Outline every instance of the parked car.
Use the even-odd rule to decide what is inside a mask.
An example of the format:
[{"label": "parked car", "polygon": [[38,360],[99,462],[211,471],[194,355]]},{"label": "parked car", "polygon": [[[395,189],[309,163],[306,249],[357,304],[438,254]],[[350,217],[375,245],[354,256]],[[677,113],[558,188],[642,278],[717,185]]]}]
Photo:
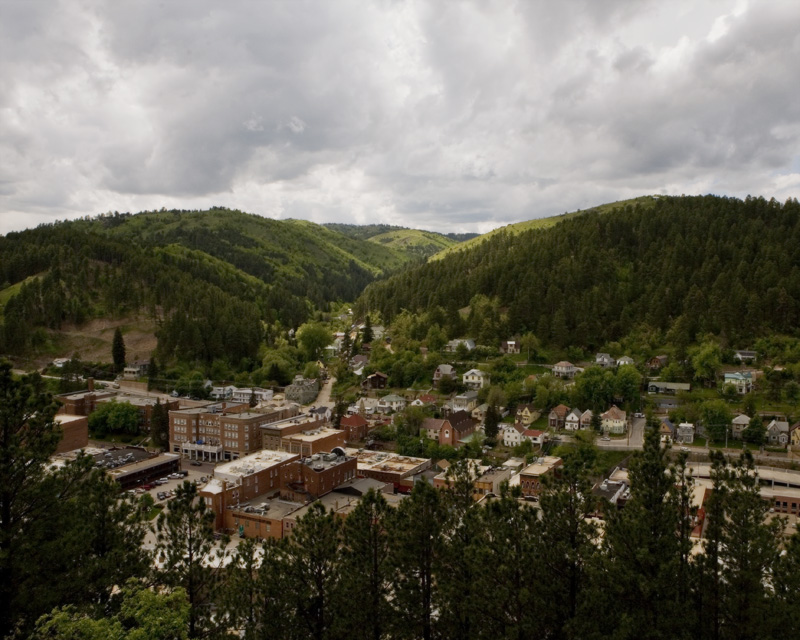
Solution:
[{"label": "parked car", "polygon": [[143,484],[141,488],[146,490],[150,490],[154,488],[154,485],[150,483],[146,484]]},{"label": "parked car", "polygon": [[193,460],[195,461],[191,461],[190,464],[192,466],[202,466],[202,463],[199,461]]}]

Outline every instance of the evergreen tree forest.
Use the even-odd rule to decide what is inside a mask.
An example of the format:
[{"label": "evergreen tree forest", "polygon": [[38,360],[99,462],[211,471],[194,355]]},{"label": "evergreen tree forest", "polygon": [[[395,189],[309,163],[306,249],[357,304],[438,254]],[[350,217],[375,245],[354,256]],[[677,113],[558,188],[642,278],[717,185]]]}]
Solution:
[{"label": "evergreen tree forest", "polygon": [[530,331],[545,345],[561,349],[571,346],[594,350],[636,332],[657,334],[680,352],[710,333],[727,345],[749,344],[758,337],[774,334],[796,334],[800,316],[800,205],[795,199],[782,203],[761,198],[702,197],[658,197],[653,206],[629,205],[603,214],[591,212],[567,219],[552,227],[515,234],[498,233],[477,245],[369,285],[357,303],[357,316],[378,310],[386,324],[405,310],[418,315],[435,308],[451,310],[467,307],[476,299],[488,300],[496,312],[487,324],[469,327],[485,345]]},{"label": "evergreen tree forest", "polygon": [[324,309],[331,300],[352,300],[384,269],[398,268],[411,258],[391,249],[348,237],[322,227],[293,221],[280,222],[225,209],[206,211],[170,211],[106,215],[94,219],[52,224],[0,237],[0,291],[7,290],[5,305],[0,314],[0,353],[23,356],[45,345],[48,331],[59,331],[66,325],[80,326],[94,318],[115,318],[144,313],[157,323],[158,359],[162,362],[177,360],[210,364],[215,359],[224,359],[236,366],[242,359],[255,357],[268,325],[297,328],[317,309]]}]

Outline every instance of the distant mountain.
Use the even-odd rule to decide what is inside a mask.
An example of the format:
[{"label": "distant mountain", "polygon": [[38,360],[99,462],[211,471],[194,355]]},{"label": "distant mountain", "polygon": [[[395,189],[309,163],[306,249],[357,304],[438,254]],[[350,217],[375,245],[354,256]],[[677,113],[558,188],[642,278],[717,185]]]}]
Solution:
[{"label": "distant mountain", "polygon": [[0,335],[0,353],[21,354],[58,349],[57,335],[64,327],[79,327],[96,318],[148,317],[158,336],[158,355],[165,360],[177,359],[210,362],[219,357],[234,363],[255,355],[268,325],[277,323],[294,328],[307,319],[312,311],[337,300],[354,300],[368,283],[413,261],[414,256],[386,244],[361,240],[315,224],[298,220],[278,221],[223,208],[206,211],[155,211],[136,214],[113,214],[90,219],[58,223],[0,237],[0,303],[3,323]]},{"label": "distant mountain", "polygon": [[468,237],[473,237],[477,234],[443,234],[427,231],[387,225],[352,225],[332,223],[323,226],[347,236],[372,242],[397,251],[412,259],[426,259],[461,242]]},{"label": "distant mountain", "polygon": [[570,215],[549,228],[513,226],[450,249],[444,256],[369,285],[355,307],[358,314],[378,310],[388,324],[401,310],[435,313],[442,318],[457,318],[457,309],[471,307],[465,332],[487,345],[522,332],[534,332],[541,342],[563,348],[572,345],[592,350],[635,333],[647,339],[685,346],[710,333],[733,345],[748,343],[757,337],[773,333],[797,335],[800,324],[800,206],[795,199],[782,203],[762,198],[739,199],[708,196],[647,198]]}]

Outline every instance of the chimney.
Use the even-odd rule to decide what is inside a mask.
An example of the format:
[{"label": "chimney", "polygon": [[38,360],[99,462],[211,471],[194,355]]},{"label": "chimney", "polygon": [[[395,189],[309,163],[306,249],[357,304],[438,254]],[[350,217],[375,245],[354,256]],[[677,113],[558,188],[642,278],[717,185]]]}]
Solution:
[{"label": "chimney", "polygon": [[90,376],[87,380],[88,390],[90,392],[94,391],[94,378]]}]

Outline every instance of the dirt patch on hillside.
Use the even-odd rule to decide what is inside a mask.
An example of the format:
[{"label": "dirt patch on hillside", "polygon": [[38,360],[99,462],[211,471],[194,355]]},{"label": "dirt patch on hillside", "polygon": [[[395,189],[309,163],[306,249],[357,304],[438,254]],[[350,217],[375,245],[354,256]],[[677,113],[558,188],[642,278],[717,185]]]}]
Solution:
[{"label": "dirt patch on hillside", "polygon": [[122,332],[126,348],[126,360],[130,362],[137,360],[148,360],[156,348],[157,340],[155,336],[156,324],[151,318],[141,317],[129,317],[116,319],[96,319],[79,326],[65,325],[58,334],[57,340],[62,357],[69,357],[76,353],[83,361],[104,362],[112,362],[111,347],[115,331],[118,327]]}]

